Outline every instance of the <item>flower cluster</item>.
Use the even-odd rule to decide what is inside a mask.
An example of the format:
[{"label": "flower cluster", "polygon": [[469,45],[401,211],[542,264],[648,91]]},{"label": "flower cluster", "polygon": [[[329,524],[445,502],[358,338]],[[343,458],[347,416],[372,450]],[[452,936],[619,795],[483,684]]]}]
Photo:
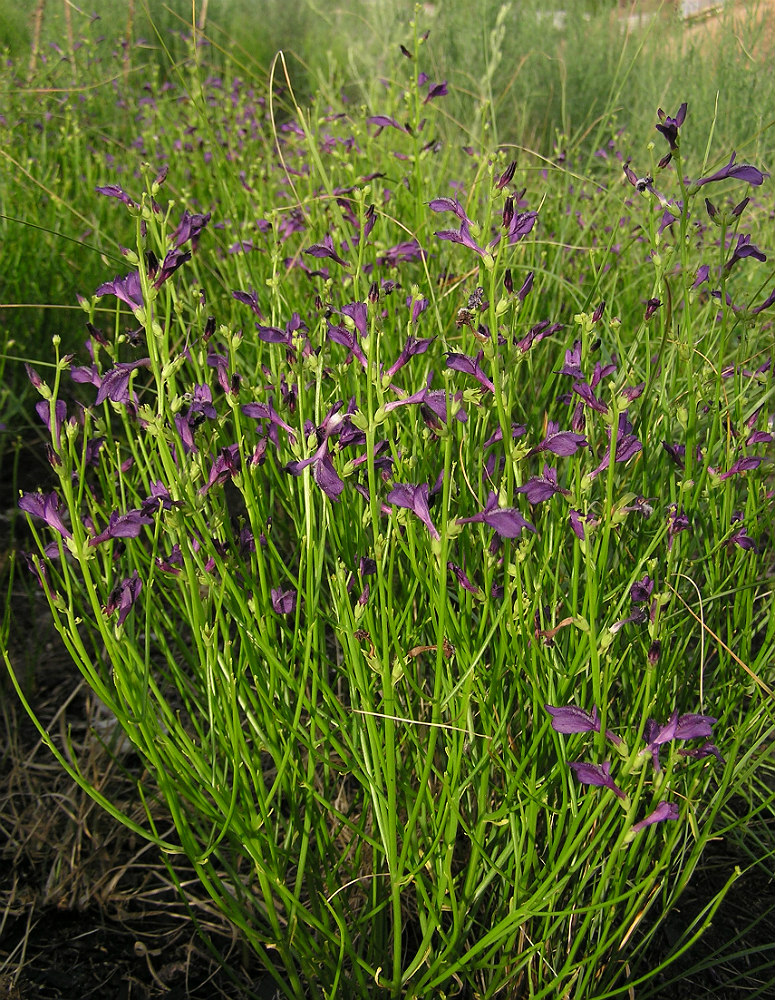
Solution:
[{"label": "flower cluster", "polygon": [[[675,709],[667,722],[662,726],[653,719],[647,721],[642,737],[646,746],[639,750],[634,761],[630,757],[630,752],[623,739],[607,728],[605,738],[613,744],[623,762],[624,775],[638,770],[644,756],[650,755],[655,772],[662,771],[658,753],[662,747],[677,741],[704,740],[700,746],[679,749],[680,755],[697,759],[714,756],[723,764],[723,759],[716,745],[710,741],[713,726],[717,720],[713,717],[699,714],[679,714]],[[563,735],[602,731],[598,708],[594,705],[591,713],[577,706],[569,705],[556,707],[546,704],[545,709],[550,716],[552,729]],[[608,760],[598,764],[583,761],[576,761],[568,763],[579,782],[586,785],[609,788],[625,806],[629,806],[629,797],[611,776],[611,764]],[[662,799],[647,816],[632,825],[627,836],[628,840],[648,826],[668,819],[677,820],[680,814],[677,804]]]}]

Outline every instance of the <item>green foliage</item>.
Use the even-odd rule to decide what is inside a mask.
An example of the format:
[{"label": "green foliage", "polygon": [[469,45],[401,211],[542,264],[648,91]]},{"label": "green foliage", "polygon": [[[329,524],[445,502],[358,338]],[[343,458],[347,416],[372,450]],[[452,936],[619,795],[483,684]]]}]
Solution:
[{"label": "green foliage", "polygon": [[[558,112],[541,120],[516,84],[541,59],[530,53],[514,79],[512,7],[484,5],[473,32],[450,4],[397,35],[399,5],[363,4],[358,35],[337,10],[322,20],[336,58],[323,75],[323,39],[306,61],[319,85],[304,104],[279,58],[269,87],[251,60],[248,8],[232,5],[240,46],[185,51],[165,75],[148,63],[112,66],[117,86],[50,94],[33,108],[22,85],[6,127],[24,136],[23,149],[3,153],[10,296],[23,304],[82,294],[78,316],[89,325],[90,355],[69,334],[19,348],[37,368],[59,499],[28,493],[22,505],[48,520],[35,561],[60,635],[90,685],[115,716],[147,768],[137,793],[163,799],[175,826],[163,836],[153,822],[134,827],[170,860],[181,853],[285,995],[429,997],[453,995],[603,998],[649,982],[648,945],[716,836],[745,839],[753,865],[773,850],[768,833],[746,831],[772,812],[773,657],[771,455],[772,343],[764,301],[774,282],[770,264],[749,255],[733,260],[738,235],[772,244],[771,195],[759,176],[696,185],[728,160],[720,119],[709,141],[692,106],[669,165],[652,106],[622,134],[616,116],[637,64],[625,50],[593,60],[609,36],[607,14],[567,22],[561,42],[589,41],[558,91]],[[711,715],[720,758],[687,739],[642,740],[649,718],[663,726],[672,716]],[[512,158],[493,144],[510,138],[505,94],[544,149]],[[569,733],[553,729],[545,705],[600,711],[599,725]],[[581,787],[568,763],[609,764],[616,787]],[[75,56],[86,80],[109,69],[97,41]],[[282,31],[318,41],[305,12],[288,6]],[[642,829],[634,826],[668,800],[680,816]],[[735,873],[675,950],[700,934]],[[640,192],[621,173],[631,156],[635,179],[654,174]],[[48,87],[74,67],[47,65]],[[671,91],[661,101],[673,115],[685,94]],[[706,193],[720,210],[711,224],[702,205]],[[432,97],[429,88],[445,79],[452,92]],[[123,823],[120,808],[89,791]],[[632,593],[652,581],[647,602]]]}]

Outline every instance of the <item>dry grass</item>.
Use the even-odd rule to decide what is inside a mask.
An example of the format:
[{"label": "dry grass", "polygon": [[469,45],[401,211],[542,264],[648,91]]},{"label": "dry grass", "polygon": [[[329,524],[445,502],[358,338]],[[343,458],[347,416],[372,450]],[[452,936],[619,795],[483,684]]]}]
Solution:
[{"label": "dry grass", "polygon": [[[0,997],[21,1000],[99,996],[146,998],[161,996],[239,997],[246,993],[228,979],[197,933],[192,915],[236,970],[241,966],[242,954],[236,936],[202,891],[199,881],[182,865],[175,867],[189,900],[185,905],[156,849],[110,817],[59,766],[11,692],[2,700],[3,749],[0,772]],[[40,651],[32,696],[35,711],[61,751],[94,786],[139,824],[147,819],[135,786],[142,770],[137,756],[110,751],[111,723],[58,644],[50,636]],[[160,834],[173,832],[166,810],[158,803],[152,807]],[[242,977],[246,988],[250,974],[244,970]]]}]

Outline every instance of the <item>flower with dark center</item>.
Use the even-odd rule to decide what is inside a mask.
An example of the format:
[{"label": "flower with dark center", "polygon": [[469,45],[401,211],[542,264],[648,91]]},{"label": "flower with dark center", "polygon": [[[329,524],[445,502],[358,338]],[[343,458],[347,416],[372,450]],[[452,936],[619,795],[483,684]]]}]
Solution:
[{"label": "flower with dark center", "polygon": [[232,444],[221,449],[218,455],[212,463],[207,482],[198,491],[200,495],[206,494],[213,486],[223,484],[239,472],[241,462],[238,444]]},{"label": "flower with dark center", "polygon": [[296,609],[297,599],[297,592],[293,589],[282,590],[281,588],[271,588],[270,593],[271,601],[273,609],[277,614],[286,615],[294,614]]},{"label": "flower with dark center", "polygon": [[110,596],[103,610],[106,615],[112,615],[115,610],[119,610],[117,625],[123,625],[133,605],[136,601],[142,589],[142,583],[136,569],[130,577],[123,580]]},{"label": "flower with dark center", "polygon": [[473,516],[457,519],[456,523],[460,524],[471,523],[484,523],[496,531],[501,538],[517,538],[525,528],[533,532],[537,531],[535,527],[526,520],[516,508],[501,508],[498,503],[498,494],[490,490],[484,509]]},{"label": "flower with dark center", "polygon": [[65,538],[71,538],[72,534],[62,520],[59,496],[54,492],[47,494],[40,492],[23,493],[18,502],[18,507],[24,511],[43,520]]},{"label": "flower with dark center", "polygon": [[660,121],[655,127],[665,138],[668,142],[671,153],[678,149],[679,141],[679,130],[685,121],[687,109],[687,104],[683,103],[679,108],[674,118],[668,117],[661,107],[658,109],[657,114]]}]

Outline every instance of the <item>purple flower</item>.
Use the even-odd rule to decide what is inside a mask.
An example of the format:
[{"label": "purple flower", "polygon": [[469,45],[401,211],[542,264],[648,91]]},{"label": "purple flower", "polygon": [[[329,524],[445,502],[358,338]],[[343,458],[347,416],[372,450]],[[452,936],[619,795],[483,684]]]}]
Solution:
[{"label": "purple flower", "polygon": [[732,518],[732,522],[736,527],[734,532],[727,540],[727,545],[730,549],[735,545],[744,550],[750,550],[757,551],[757,546],[753,539],[749,536],[745,527],[742,521],[742,516],[740,512],[736,512]]},{"label": "purple flower", "polygon": [[433,234],[441,240],[452,242],[463,246],[477,253],[480,257],[484,258],[487,252],[480,246],[476,242],[472,237],[468,220],[463,220],[458,230],[437,231]]},{"label": "purple flower", "polygon": [[444,212],[449,211],[456,215],[462,222],[467,222],[470,226],[471,221],[467,215],[463,207],[457,198],[442,197],[431,200],[428,204],[432,211],[437,212]]},{"label": "purple flower", "polygon": [[35,408],[38,415],[52,435],[55,447],[59,448],[60,437],[62,425],[67,416],[67,406],[65,401],[57,399],[54,406],[54,426],[52,434],[51,419],[51,406],[49,400],[41,400],[36,403]]},{"label": "purple flower", "polygon": [[129,306],[133,312],[144,307],[139,271],[133,271],[123,278],[116,277],[113,281],[104,283],[97,288],[95,295],[99,297],[111,294]]},{"label": "purple flower", "polygon": [[270,593],[272,607],[277,614],[286,615],[292,614],[296,611],[297,597],[297,592],[293,589],[283,590],[279,588],[271,588]]},{"label": "purple flower", "polygon": [[767,298],[758,305],[750,310],[751,314],[755,315],[775,304],[775,287]]},{"label": "purple flower", "polygon": [[249,306],[258,318],[263,318],[263,314],[258,303],[257,293],[255,289],[251,288],[250,292],[245,292],[237,290],[232,291],[232,297],[238,301]]},{"label": "purple flower", "polygon": [[184,252],[178,249],[173,249],[166,254],[153,283],[155,288],[159,288],[174,272],[191,259],[191,251]]},{"label": "purple flower", "polygon": [[461,567],[449,560],[447,564],[449,570],[453,573],[461,586],[466,590],[481,599],[484,597],[481,589],[472,583]]},{"label": "purple flower", "polygon": [[662,304],[660,299],[656,298],[650,298],[646,303],[646,307],[644,315],[644,320],[646,321],[650,320],[653,315]]},{"label": "purple flower", "polygon": [[376,136],[380,134],[383,128],[388,127],[392,127],[407,134],[410,134],[408,129],[400,124],[396,119],[386,116],[379,115],[377,116],[371,116],[367,118],[367,123],[372,124],[377,126]]},{"label": "purple flower", "polygon": [[736,153],[734,150],[728,163],[716,173],[694,182],[692,186],[692,192],[706,184],[731,178],[744,181],[754,186],[760,186],[768,174],[749,164],[743,163],[735,164]]},{"label": "purple flower", "polygon": [[573,770],[580,783],[595,786],[606,787],[613,791],[620,799],[626,799],[625,793],[618,787],[610,776],[610,762],[605,762],[601,765],[596,765],[584,762],[570,762],[569,765]]},{"label": "purple flower", "polygon": [[654,127],[665,137],[669,144],[671,152],[678,149],[679,129],[682,125],[685,119],[687,110],[687,104],[683,103],[679,108],[674,118],[669,117],[660,107],[657,112],[660,122]]},{"label": "purple flower", "polygon": [[304,253],[317,258],[328,258],[345,267],[348,266],[347,262],[340,257],[335,250],[332,237],[327,234],[323,239],[322,243],[310,246]]},{"label": "purple flower", "polygon": [[419,519],[424,523],[433,539],[440,539],[439,533],[431,521],[429,509],[429,486],[426,482],[418,485],[407,483],[396,483],[386,497],[387,502],[399,507],[412,510]]},{"label": "purple flower", "polygon": [[534,227],[538,217],[537,212],[532,211],[521,213],[515,213],[509,222],[507,230],[506,239],[508,245],[512,245],[522,239],[530,233]]},{"label": "purple flower", "polygon": [[490,392],[494,393],[495,389],[494,385],[490,379],[486,376],[479,363],[484,353],[480,352],[475,359],[467,355],[455,353],[448,353],[446,363],[447,368],[473,375],[480,384]]},{"label": "purple flower", "polygon": [[150,360],[146,358],[135,362],[123,363],[117,363],[115,367],[104,373],[94,405],[99,405],[107,399],[126,405],[131,402],[129,392],[129,382],[131,373],[139,367],[150,367]]},{"label": "purple flower", "polygon": [[708,756],[714,756],[722,764],[726,763],[724,759],[716,745],[708,740],[699,747],[695,748],[685,748],[678,751],[681,756],[690,757],[697,759],[702,759]]},{"label": "purple flower", "polygon": [[525,353],[535,344],[550,336],[562,328],[562,323],[551,323],[547,320],[543,320],[534,325],[528,332],[526,336],[516,342],[515,346]]},{"label": "purple flower", "polygon": [[735,461],[726,472],[718,473],[717,474],[719,480],[724,480],[739,474],[756,469],[764,460],[762,457],[752,456],[744,456]]},{"label": "purple flower", "polygon": [[110,185],[99,186],[95,188],[95,192],[108,197],[112,197],[118,199],[129,207],[134,207],[134,202],[119,185],[112,184]]},{"label": "purple flower", "polygon": [[654,582],[647,574],[643,579],[634,583],[630,590],[630,598],[633,603],[644,603],[649,600],[653,592]]},{"label": "purple flower", "polygon": [[685,512],[679,510],[676,504],[671,504],[668,510],[668,526],[667,530],[668,538],[668,551],[672,548],[675,537],[678,533],[690,529],[690,523]]},{"label": "purple flower", "polygon": [[34,516],[42,518],[47,524],[66,538],[71,538],[72,534],[63,522],[60,511],[60,503],[58,495],[54,492],[47,494],[36,492],[34,493],[23,493],[18,502],[20,509]]},{"label": "purple flower", "polygon": [[666,724],[660,726],[653,718],[647,721],[643,737],[648,746],[641,752],[651,753],[655,771],[661,770],[658,754],[661,746],[676,739],[685,740],[700,738],[708,739],[712,734],[712,727],[717,720],[713,717],[697,714],[687,714],[680,716],[675,709]]},{"label": "purple flower", "polygon": [[637,834],[650,825],[667,820],[677,820],[681,813],[675,804],[663,800],[658,805],[647,817],[632,826],[631,831],[632,834]]},{"label": "purple flower", "polygon": [[108,525],[102,533],[90,539],[89,546],[95,546],[110,539],[119,538],[137,538],[141,534],[143,526],[153,524],[153,518],[143,513],[141,509],[132,509],[123,514],[116,512],[110,514]]},{"label": "purple flower", "polygon": [[209,222],[211,217],[211,213],[202,214],[196,213],[190,213],[185,209],[178,226],[171,237],[171,241],[174,247],[179,249],[186,241],[191,241],[192,249],[196,249],[201,233]]},{"label": "purple flower", "polygon": [[753,257],[762,262],[768,260],[766,256],[756,245],[752,244],[750,235],[745,235],[739,234],[732,255],[725,265],[728,270],[739,260],[749,257]]},{"label": "purple flower", "polygon": [[457,519],[457,524],[472,523],[484,523],[496,531],[501,538],[517,538],[525,528],[535,533],[535,527],[525,520],[519,511],[514,508],[502,508],[498,506],[498,497],[496,492],[490,491],[484,510],[472,516]]},{"label": "purple flower", "polygon": [[428,93],[424,99],[423,104],[427,103],[431,100],[440,97],[448,95],[447,81],[441,81],[443,82],[431,86]]},{"label": "purple flower", "polygon": [[[584,732],[600,732],[600,721],[597,707],[593,706],[592,714],[574,705],[556,707],[545,704],[544,708],[552,717],[551,727],[557,732],[563,734],[572,734]],[[617,745],[622,745],[622,739],[609,730],[605,732],[606,738]]]},{"label": "purple flower", "polygon": [[515,492],[525,494],[530,504],[536,504],[548,500],[556,493],[561,493],[569,496],[569,490],[559,487],[557,477],[557,470],[545,464],[543,468],[543,473],[530,479],[523,485],[515,489]]},{"label": "purple flower", "polygon": [[600,413],[605,414],[608,412],[608,405],[597,398],[589,384],[585,382],[577,382],[573,384],[573,390],[581,399],[583,404]]},{"label": "purple flower", "polygon": [[560,457],[568,457],[576,453],[579,449],[589,444],[583,435],[568,431],[559,431],[559,424],[552,421],[547,421],[547,432],[545,438],[528,453],[532,455],[547,450]]},{"label": "purple flower", "polygon": [[555,371],[555,374],[560,374],[567,375],[576,379],[583,379],[583,372],[581,366],[581,341],[577,339],[571,349],[566,349],[564,363],[561,369]]},{"label": "purple flower", "polygon": [[142,589],[142,583],[136,569],[130,577],[123,580],[110,596],[103,610],[106,615],[111,615],[118,608],[119,614],[117,622],[119,626],[123,625],[133,605],[136,601]]},{"label": "purple flower", "polygon": [[518,161],[513,160],[501,175],[495,183],[495,190],[501,190],[509,184],[510,184],[513,179]]},{"label": "purple flower", "polygon": [[232,444],[221,449],[218,455],[212,463],[207,482],[198,491],[200,495],[206,494],[213,486],[222,484],[239,472],[241,463],[238,444]]},{"label": "purple flower", "polygon": [[351,330],[342,325],[331,325],[329,322],[327,330],[328,339],[343,346],[347,347],[350,352],[361,364],[364,369],[368,367],[368,362],[364,353],[357,340],[357,334],[355,330]]},{"label": "purple flower", "polygon": [[594,705],[592,714],[574,705],[555,707],[545,703],[544,708],[552,717],[551,726],[557,732],[563,734],[572,734],[586,732],[600,732],[600,722],[597,710]]},{"label": "purple flower", "polygon": [[287,463],[284,467],[285,471],[294,476],[299,476],[305,467],[311,464],[313,480],[332,502],[338,502],[339,498],[345,487],[343,482],[335,470],[328,449],[328,438],[326,437],[313,455],[306,459]]},{"label": "purple flower", "polygon": [[[388,403],[384,405],[385,414],[400,406],[416,404],[420,404],[426,424],[430,427],[439,420],[444,423],[448,422],[449,412],[447,394],[445,390],[431,390],[430,386],[433,379],[433,372],[429,372],[426,386],[413,394]],[[454,418],[463,423],[467,421],[467,414],[464,408],[458,405]],[[458,393],[450,398],[459,404],[463,393]]]},{"label": "purple flower", "polygon": [[160,510],[169,510],[175,507],[182,506],[182,501],[173,501],[168,489],[161,480],[152,480],[150,483],[150,491],[149,495],[142,503],[140,509],[142,515],[149,516]]},{"label": "purple flower", "polygon": [[425,353],[435,338],[416,338],[410,335],[396,360],[384,373],[386,377],[391,378],[408,362],[411,357]]},{"label": "purple flower", "polygon": [[[292,444],[296,440],[295,433],[292,427],[283,420],[275,410],[271,402],[267,403],[250,403],[243,405],[242,412],[251,419],[268,420],[271,428],[279,427],[286,431]],[[278,446],[279,441],[276,430],[270,430],[270,437],[275,445]]]}]

